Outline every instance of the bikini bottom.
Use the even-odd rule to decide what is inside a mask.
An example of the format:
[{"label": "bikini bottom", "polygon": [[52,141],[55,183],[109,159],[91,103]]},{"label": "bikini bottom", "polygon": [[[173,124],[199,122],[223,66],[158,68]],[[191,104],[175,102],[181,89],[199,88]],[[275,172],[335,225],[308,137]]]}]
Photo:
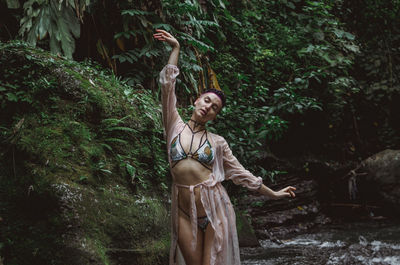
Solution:
[{"label": "bikini bottom", "polygon": [[[198,217],[197,218],[197,224],[200,229],[204,232],[205,232],[207,227],[210,222],[210,221],[207,216],[206,214],[206,216]],[[178,207],[190,220],[190,215],[179,206]]]}]

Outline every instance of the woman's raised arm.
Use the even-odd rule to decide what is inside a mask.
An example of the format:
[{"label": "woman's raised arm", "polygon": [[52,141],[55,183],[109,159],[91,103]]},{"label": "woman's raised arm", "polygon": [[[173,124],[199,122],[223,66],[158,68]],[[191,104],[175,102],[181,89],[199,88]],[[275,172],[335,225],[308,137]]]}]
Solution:
[{"label": "woman's raised arm", "polygon": [[160,29],[156,29],[156,32],[158,33],[153,34],[153,37],[158,40],[167,42],[172,48],[172,49],[168,62],[168,64],[171,64],[177,66],[179,57],[180,45],[176,38],[175,38],[169,33],[165,31]]},{"label": "woman's raised arm", "polygon": [[163,30],[155,30],[158,32],[153,35],[156,40],[168,42],[167,43],[172,46],[172,51],[168,63],[161,72],[159,81],[162,87],[161,91],[162,107],[163,124],[164,124],[165,131],[168,137],[178,121],[181,119],[176,109],[176,101],[175,90],[176,78],[179,74],[179,70],[177,66],[180,46],[178,41],[169,33]]}]

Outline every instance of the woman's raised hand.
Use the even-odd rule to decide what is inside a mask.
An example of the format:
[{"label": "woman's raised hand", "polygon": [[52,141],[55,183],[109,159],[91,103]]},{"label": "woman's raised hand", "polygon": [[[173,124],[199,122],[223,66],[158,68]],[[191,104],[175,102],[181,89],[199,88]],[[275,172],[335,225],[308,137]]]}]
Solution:
[{"label": "woman's raised hand", "polygon": [[276,199],[279,199],[285,197],[289,197],[293,198],[295,197],[295,193],[293,192],[297,189],[295,187],[289,186],[285,188],[275,192],[274,194]]},{"label": "woman's raised hand", "polygon": [[156,32],[158,33],[153,34],[153,36],[156,40],[163,41],[167,42],[172,48],[172,49],[168,62],[168,64],[176,65],[176,67],[178,63],[180,46],[179,43],[176,38],[166,31],[160,29],[156,29]]},{"label": "woman's raised hand", "polygon": [[171,35],[171,34],[164,30],[158,29],[156,29],[156,32],[158,33],[153,34],[153,37],[158,40],[167,42],[173,48],[178,48],[180,47],[179,43],[176,38]]}]

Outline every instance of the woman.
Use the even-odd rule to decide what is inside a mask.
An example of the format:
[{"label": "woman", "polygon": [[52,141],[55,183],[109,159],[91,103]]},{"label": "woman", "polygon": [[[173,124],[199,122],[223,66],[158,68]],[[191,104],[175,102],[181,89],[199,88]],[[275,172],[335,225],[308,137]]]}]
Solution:
[{"label": "woman", "polygon": [[240,264],[239,248],[236,230],[235,215],[233,208],[226,191],[220,183],[226,178],[251,190],[256,190],[262,194],[275,199],[286,197],[295,197],[294,188],[289,186],[277,192],[273,191],[261,183],[262,179],[253,175],[243,167],[233,155],[225,139],[220,136],[207,131],[205,125],[208,121],[213,120],[222,108],[225,102],[225,98],[222,92],[217,90],[209,90],[202,94],[194,103],[195,107],[190,120],[186,123],[181,119],[176,109],[175,83],[179,70],[177,66],[180,47],[179,42],[170,34],[163,30],[157,30],[153,37],[158,40],[167,42],[172,48],[168,63],[160,73],[160,82],[162,86],[162,106],[163,120],[166,136],[169,162],[173,179],[172,196],[172,238],[169,265],[179,264],[194,265],[236,265]]}]

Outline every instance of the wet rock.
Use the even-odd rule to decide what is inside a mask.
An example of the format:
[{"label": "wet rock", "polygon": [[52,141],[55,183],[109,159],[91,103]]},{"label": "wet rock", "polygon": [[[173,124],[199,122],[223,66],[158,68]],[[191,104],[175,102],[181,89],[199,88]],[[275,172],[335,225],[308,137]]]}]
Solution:
[{"label": "wet rock", "polygon": [[357,177],[359,183],[358,188],[359,196],[363,199],[369,201],[373,200],[378,201],[383,200],[383,202],[389,205],[398,212],[400,211],[400,150],[393,150],[387,149],[372,156],[363,161],[360,168],[356,172],[361,175]]},{"label": "wet rock", "polygon": [[239,244],[240,247],[256,247],[260,246],[259,242],[255,234],[255,232],[253,228],[249,223],[247,220],[247,216],[243,215],[238,211],[236,212],[237,222],[237,229]]},{"label": "wet rock", "polygon": [[274,190],[278,190],[288,185],[297,187],[295,198],[287,198],[278,200],[274,200],[257,194],[252,194],[240,202],[240,207],[247,211],[252,220],[252,225],[255,231],[256,235],[259,239],[270,239],[276,241],[295,233],[303,232],[318,224],[330,223],[330,219],[320,212],[321,208],[317,198],[318,185],[316,181],[309,179],[305,180],[298,176],[286,176],[284,179],[282,178],[279,183],[269,186]]}]

